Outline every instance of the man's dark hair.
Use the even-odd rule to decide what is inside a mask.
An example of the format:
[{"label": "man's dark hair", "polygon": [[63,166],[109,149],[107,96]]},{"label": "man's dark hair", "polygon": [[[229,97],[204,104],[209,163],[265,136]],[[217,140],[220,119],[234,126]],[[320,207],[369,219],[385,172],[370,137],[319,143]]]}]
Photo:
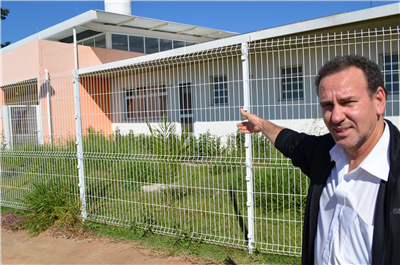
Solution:
[{"label": "man's dark hair", "polygon": [[355,55],[348,55],[344,56],[337,56],[332,60],[328,62],[319,70],[318,74],[315,80],[316,92],[319,97],[319,86],[322,79],[326,76],[340,72],[345,70],[353,66],[358,68],[362,70],[367,80],[369,93],[370,97],[377,91],[378,87],[382,87],[387,98],[388,91],[384,86],[384,78],[380,68],[376,63],[364,57],[359,56]]}]

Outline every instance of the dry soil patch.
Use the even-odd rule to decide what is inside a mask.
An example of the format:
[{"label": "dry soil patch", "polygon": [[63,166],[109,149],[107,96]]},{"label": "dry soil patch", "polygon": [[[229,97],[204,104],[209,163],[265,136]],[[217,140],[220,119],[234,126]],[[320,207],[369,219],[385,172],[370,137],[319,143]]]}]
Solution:
[{"label": "dry soil patch", "polygon": [[138,248],[134,243],[128,242],[115,242],[105,239],[98,239],[90,241],[82,240],[55,239],[46,235],[41,235],[34,237],[29,236],[27,231],[10,232],[2,229],[1,234],[1,264],[146,264],[157,264],[192,265],[193,263],[186,261],[181,257],[160,257],[155,250],[143,249]]}]

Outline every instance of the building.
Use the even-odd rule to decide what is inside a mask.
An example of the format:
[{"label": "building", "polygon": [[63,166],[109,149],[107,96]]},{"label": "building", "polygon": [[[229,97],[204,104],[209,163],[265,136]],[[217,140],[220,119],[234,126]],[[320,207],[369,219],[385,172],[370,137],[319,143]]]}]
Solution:
[{"label": "building", "polygon": [[[2,128],[8,140],[25,138],[36,139],[34,131],[38,131],[39,142],[44,142],[43,137],[50,134],[61,135],[66,131],[71,132],[75,122],[66,124],[55,117],[73,115],[74,109],[73,103],[66,108],[61,110],[57,100],[53,100],[55,94],[62,98],[68,96],[64,94],[63,89],[53,84],[48,94],[46,90],[45,74],[54,77],[63,73],[69,73],[78,68],[82,69],[94,66],[178,48],[236,35],[237,33],[140,17],[131,15],[130,1],[115,2],[111,1],[105,1],[105,11],[92,10],[63,22],[1,49],[2,68],[1,73]],[[96,106],[96,100],[85,101],[85,107],[90,108]],[[89,124],[96,129],[110,132],[109,128],[104,128],[94,124]],[[74,35],[77,43],[76,51],[74,47]],[[48,96],[50,108],[46,106]],[[43,115],[53,117],[42,119]]]},{"label": "building", "polygon": [[[147,122],[158,123],[164,115],[177,125],[178,131],[186,130],[197,135],[208,132],[221,136],[237,131],[235,125],[240,118],[239,107],[244,105],[243,83],[248,81],[251,111],[284,126],[309,132],[321,129],[319,105],[313,84],[313,79],[319,69],[328,59],[341,54],[359,54],[374,60],[382,67],[389,92],[386,117],[399,127],[399,29],[400,13],[399,2],[390,5],[314,19],[244,34],[239,34],[110,12],[93,10],[61,23],[3,49],[1,54],[3,62],[2,77],[3,126],[6,138],[11,140],[17,133],[15,128],[30,127],[39,132],[39,143],[49,135],[63,135],[73,133],[75,121],[72,97],[64,87],[73,85],[55,81],[61,72],[72,74],[72,69],[79,68],[83,132],[89,128],[108,134],[118,131],[122,132],[149,133]],[[24,106],[36,106],[37,111],[35,126],[21,123],[29,111],[20,109]],[[248,56],[248,78],[243,77],[244,66],[242,60],[244,42],[246,43]],[[77,65],[74,64],[73,28],[76,32],[77,46]],[[46,69],[52,80],[48,94],[43,75]],[[72,100],[68,103],[58,104],[59,100],[68,97]],[[25,134],[33,135],[24,128]]]}]

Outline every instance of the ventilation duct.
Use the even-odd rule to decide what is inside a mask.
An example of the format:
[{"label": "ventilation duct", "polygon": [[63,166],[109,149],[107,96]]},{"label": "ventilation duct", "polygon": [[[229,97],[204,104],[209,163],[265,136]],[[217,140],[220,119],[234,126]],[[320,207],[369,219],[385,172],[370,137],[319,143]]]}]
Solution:
[{"label": "ventilation duct", "polygon": [[105,11],[115,13],[127,15],[131,15],[131,1],[129,0],[106,0],[104,1],[105,7]]}]

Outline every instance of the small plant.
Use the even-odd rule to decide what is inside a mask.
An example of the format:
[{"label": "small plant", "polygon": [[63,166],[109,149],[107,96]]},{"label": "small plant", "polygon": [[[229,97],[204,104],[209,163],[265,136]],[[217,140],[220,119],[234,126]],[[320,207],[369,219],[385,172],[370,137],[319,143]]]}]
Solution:
[{"label": "small plant", "polygon": [[137,233],[139,236],[139,238],[141,238],[145,237],[146,233],[147,230],[143,229],[139,229],[138,228]]},{"label": "small plant", "polygon": [[87,227],[82,224],[73,224],[70,223],[66,224],[56,224],[49,228],[46,232],[51,236],[56,239],[60,238],[71,239],[92,239],[96,237],[96,231],[92,229],[88,229]]},{"label": "small plant", "polygon": [[221,138],[211,134],[208,130],[206,133],[202,134],[199,135],[198,142],[198,146],[197,155],[203,157],[219,156],[221,153]]},{"label": "small plant", "polygon": [[36,235],[46,230],[57,222],[58,225],[75,224],[82,222],[79,216],[80,206],[79,200],[73,196],[73,186],[60,182],[50,181],[46,183],[42,182],[32,182],[33,189],[26,193],[22,201],[30,210],[25,214],[27,219],[27,225],[30,229],[30,233]]},{"label": "small plant", "polygon": [[162,182],[160,183],[172,182],[176,176],[176,172],[179,171],[178,158],[184,150],[186,141],[176,134],[176,125],[168,119],[166,115],[164,115],[163,120],[157,124],[159,125],[153,128],[146,118],[146,122],[151,135],[152,149],[151,153],[156,160],[150,168],[151,174],[147,171],[147,174],[152,177],[147,180],[154,182]]},{"label": "small plant", "polygon": [[13,231],[13,232],[21,230],[27,229],[27,220],[23,213],[10,211],[4,214],[1,214],[1,227],[9,231]]},{"label": "small plant", "polygon": [[202,242],[203,241],[202,238],[197,238],[192,236],[190,232],[185,231],[181,231],[177,233],[177,237],[175,242],[174,245],[178,245],[183,247],[188,250],[189,250],[194,253],[198,253],[200,250],[200,245]]}]

